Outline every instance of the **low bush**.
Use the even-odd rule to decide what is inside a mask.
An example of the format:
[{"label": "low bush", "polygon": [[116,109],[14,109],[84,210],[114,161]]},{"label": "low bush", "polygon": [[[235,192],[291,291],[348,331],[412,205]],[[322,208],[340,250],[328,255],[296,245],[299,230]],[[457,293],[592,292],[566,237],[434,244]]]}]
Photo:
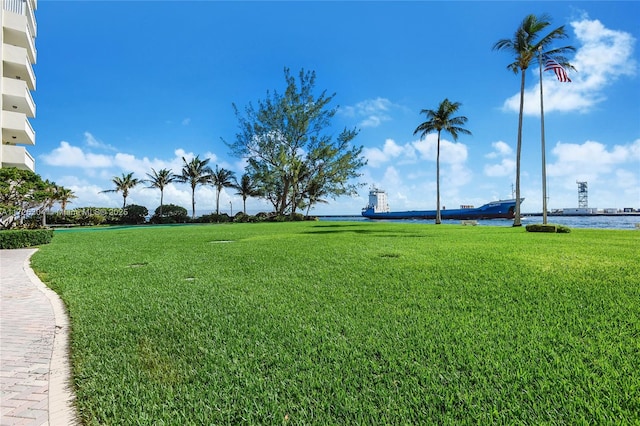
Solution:
[{"label": "low bush", "polygon": [[189,217],[186,209],[180,206],[175,205],[171,204],[167,204],[157,208],[156,209],[153,216],[151,217],[150,222],[156,224],[189,223]]},{"label": "low bush", "polygon": [[208,215],[203,215],[195,219],[194,222],[201,223],[224,223],[231,222],[231,219],[227,213],[218,214],[213,213]]},{"label": "low bush", "polygon": [[526,232],[535,232],[556,233],[570,233],[571,231],[569,227],[563,225],[549,224],[530,224],[526,226]]},{"label": "low bush", "polygon": [[247,223],[251,221],[252,217],[242,212],[238,212],[233,218],[233,222],[238,223]]},{"label": "low bush", "polygon": [[125,214],[120,219],[120,223],[133,225],[142,224],[146,222],[146,218],[148,215],[148,209],[143,206],[132,204],[126,206],[124,210]]},{"label": "low bush", "polygon": [[17,230],[6,230],[0,232],[0,249],[15,249],[35,246],[49,243],[53,237],[53,230],[43,229],[21,229]]}]

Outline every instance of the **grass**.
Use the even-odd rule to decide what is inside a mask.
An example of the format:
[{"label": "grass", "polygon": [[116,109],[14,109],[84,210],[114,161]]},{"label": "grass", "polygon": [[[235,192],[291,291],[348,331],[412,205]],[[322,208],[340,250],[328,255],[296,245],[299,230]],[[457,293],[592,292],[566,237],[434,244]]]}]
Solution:
[{"label": "grass", "polygon": [[213,225],[102,230],[93,232],[57,231],[52,243],[33,255],[32,267],[67,303],[72,323],[71,349],[77,406],[84,424],[489,424],[627,424],[640,422],[640,234],[634,231],[574,229],[571,234],[530,234],[521,228],[343,222]]}]

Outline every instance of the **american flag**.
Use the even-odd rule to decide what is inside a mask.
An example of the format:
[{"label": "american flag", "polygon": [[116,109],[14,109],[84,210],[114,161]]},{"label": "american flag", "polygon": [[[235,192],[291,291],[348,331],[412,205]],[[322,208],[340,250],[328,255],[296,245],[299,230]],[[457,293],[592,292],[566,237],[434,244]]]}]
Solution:
[{"label": "american flag", "polygon": [[566,71],[563,66],[551,58],[546,57],[544,72],[545,71],[553,70],[557,77],[560,82],[571,82],[571,80],[568,76]]}]

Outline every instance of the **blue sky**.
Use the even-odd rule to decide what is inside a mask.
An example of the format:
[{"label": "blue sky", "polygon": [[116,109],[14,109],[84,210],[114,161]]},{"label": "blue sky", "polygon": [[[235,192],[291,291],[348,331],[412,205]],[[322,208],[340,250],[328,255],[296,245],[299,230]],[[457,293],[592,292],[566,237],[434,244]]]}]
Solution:
[{"label": "blue sky", "polygon": [[[316,214],[359,214],[372,184],[388,191],[391,209],[436,208],[435,133],[421,140],[412,132],[424,119],[419,110],[435,108],[445,98],[462,103],[459,114],[467,117],[471,136],[461,135],[456,143],[445,133],[441,145],[441,203],[449,208],[513,197],[520,78],[505,68],[514,58],[491,48],[500,38],[510,38],[526,14],[549,14],[553,28],[564,24],[570,37],[556,46],[571,44],[578,50],[568,58],[578,71],[569,73],[573,83],[559,83],[551,71],[544,74],[548,209],[578,206],[577,180],[589,182],[589,207],[640,207],[640,87],[638,50],[640,2],[501,1],[349,2],[87,1],[38,1],[36,118],[31,121],[37,133],[36,146],[28,148],[36,160],[36,173],[74,190],[78,197],[71,206],[121,206],[122,195],[99,192],[113,187],[110,179],[132,171],[141,180],[153,169],[170,168],[178,174],[184,157],[211,158],[210,165],[231,169],[240,177],[244,163],[231,155],[222,140],[233,141],[239,125],[231,104],[241,107],[265,98],[267,91],[284,91],[284,67],[296,74],[302,69],[316,71],[316,90],[336,94],[332,106],[340,107],[329,132],[355,127],[361,130],[354,142],[363,146],[368,165],[361,170],[363,186],[357,197],[341,197],[311,210]],[[538,66],[527,72],[522,157],[521,192],[525,199],[522,212],[541,212],[542,195]],[[132,191],[127,202],[145,205],[151,210],[159,205],[159,191],[139,186]],[[190,210],[190,187],[177,183],[165,190],[165,203],[179,204]],[[203,186],[195,192],[198,214],[215,210],[215,189]],[[221,196],[222,211],[241,209],[241,198],[228,188]],[[269,211],[269,205],[259,200],[247,200],[248,212]]]}]

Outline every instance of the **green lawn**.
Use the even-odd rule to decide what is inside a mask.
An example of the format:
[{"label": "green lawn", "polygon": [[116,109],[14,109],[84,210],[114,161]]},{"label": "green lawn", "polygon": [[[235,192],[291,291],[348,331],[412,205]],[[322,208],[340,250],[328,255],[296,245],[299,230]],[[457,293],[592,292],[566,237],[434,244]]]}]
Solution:
[{"label": "green lawn", "polygon": [[627,424],[640,422],[640,231],[574,229],[570,234],[527,233],[523,228],[359,222],[303,222],[57,231],[52,243],[41,248],[32,258],[33,269],[66,301],[72,322],[71,350],[78,409],[85,424],[365,424]]}]

